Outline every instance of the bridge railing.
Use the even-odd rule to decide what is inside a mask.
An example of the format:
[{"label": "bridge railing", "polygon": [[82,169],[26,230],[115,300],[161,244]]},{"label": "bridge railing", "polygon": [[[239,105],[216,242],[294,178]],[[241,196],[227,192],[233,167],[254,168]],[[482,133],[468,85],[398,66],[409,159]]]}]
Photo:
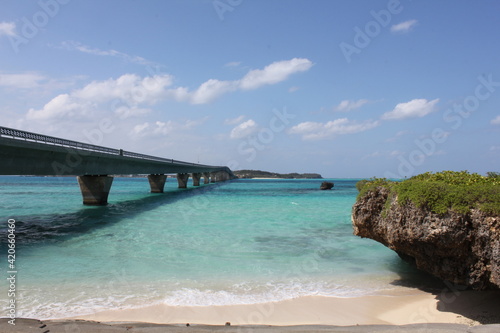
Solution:
[{"label": "bridge railing", "polygon": [[25,131],[4,127],[0,127],[0,136],[5,137],[9,137],[13,139],[28,141],[50,145],[53,145],[80,149],[99,152],[111,154],[119,154],[120,151],[117,149],[108,148],[80,142],[58,138]]},{"label": "bridge railing", "polygon": [[140,159],[147,160],[188,165],[203,165],[159,157],[148,155],[125,151],[120,149],[116,149],[94,145],[75,141],[58,138],[15,129],[0,126],[0,137],[6,137],[14,139],[27,141],[45,144],[90,151],[114,155],[118,155]]}]

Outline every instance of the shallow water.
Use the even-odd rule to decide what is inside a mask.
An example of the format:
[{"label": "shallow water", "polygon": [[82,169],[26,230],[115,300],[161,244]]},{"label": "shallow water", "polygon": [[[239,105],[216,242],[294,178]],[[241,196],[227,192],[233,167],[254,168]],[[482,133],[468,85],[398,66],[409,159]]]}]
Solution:
[{"label": "shallow water", "polygon": [[[402,275],[418,274],[403,264],[394,252],[373,241],[353,236],[350,215],[357,193],[355,186],[356,180],[333,179],[335,186],[333,191],[319,191],[320,180],[242,180],[206,185],[197,188],[177,189],[175,180],[169,179],[165,194],[150,194],[147,178],[115,178],[107,207],[83,207],[76,178],[30,177],[1,176],[0,183],[1,216],[16,219],[18,317],[57,318],[93,313],[104,309],[136,307],[158,303],[173,305],[215,305],[259,303],[312,295],[351,297],[383,293],[397,287],[392,282]],[[2,237],[1,253],[6,253],[6,237]],[[5,236],[6,222],[1,228]],[[3,285],[1,293],[7,295]]]}]

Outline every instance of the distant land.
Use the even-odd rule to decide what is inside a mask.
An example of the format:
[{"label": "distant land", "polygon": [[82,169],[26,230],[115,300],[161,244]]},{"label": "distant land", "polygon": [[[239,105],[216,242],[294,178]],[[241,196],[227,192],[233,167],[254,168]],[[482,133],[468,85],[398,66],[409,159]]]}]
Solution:
[{"label": "distant land", "polygon": [[258,170],[236,170],[238,171],[233,171],[234,175],[240,178],[266,178],[289,179],[320,179],[324,178],[319,174],[315,173],[305,173],[301,174],[297,173],[291,173],[283,174],[277,173]]}]

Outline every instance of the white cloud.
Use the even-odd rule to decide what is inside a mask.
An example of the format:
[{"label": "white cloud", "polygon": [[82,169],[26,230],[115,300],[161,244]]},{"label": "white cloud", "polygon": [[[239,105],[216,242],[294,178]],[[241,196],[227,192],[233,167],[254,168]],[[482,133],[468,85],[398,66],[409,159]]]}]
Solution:
[{"label": "white cloud", "polygon": [[14,22],[0,22],[0,36],[16,36],[15,30],[16,26]]},{"label": "white cloud", "polygon": [[[198,88],[192,91],[185,87],[180,87],[168,91],[166,95],[177,101],[187,101],[193,104],[206,104],[229,92],[240,90],[250,90],[260,88],[261,86],[275,84],[284,81],[292,74],[309,70],[313,64],[310,60],[302,58],[292,58],[294,59],[274,62],[263,69],[257,69],[249,71],[241,80],[226,81],[215,79],[210,79],[201,84]],[[122,58],[126,61],[143,65],[151,65],[151,62],[141,57],[133,56],[114,50],[102,50],[90,47],[74,41],[67,41],[62,43],[62,47],[69,50],[76,50],[84,53],[101,56],[109,56]],[[224,65],[228,67],[236,67],[240,65],[240,62],[231,62]],[[154,75],[157,76],[166,76],[164,75]]]},{"label": "white cloud", "polygon": [[222,95],[228,92],[233,91],[237,89],[235,82],[229,81],[221,81],[214,79],[210,79],[202,84],[198,89],[191,94],[190,100],[192,104],[206,104],[211,102]]},{"label": "white cloud", "polygon": [[209,103],[226,93],[239,90],[250,90],[259,88],[265,85],[272,85],[284,81],[291,75],[298,72],[306,71],[311,68],[312,64],[311,60],[300,58],[293,58],[295,59],[275,62],[267,66],[263,69],[251,70],[241,80],[227,81],[223,81],[215,79],[210,79],[203,83],[193,92],[185,92],[190,103],[195,104],[204,104]]},{"label": "white cloud", "polygon": [[14,88],[27,89],[38,87],[41,81],[46,80],[44,76],[34,73],[21,73],[19,74],[0,74],[0,86],[9,87]]},{"label": "white cloud", "polygon": [[156,75],[152,77],[148,77],[142,78],[134,74],[125,74],[116,79],[110,79],[103,81],[94,81],[83,88],[72,93],[73,96],[83,100],[91,100],[95,102],[103,102],[115,99],[121,99],[131,105],[135,105],[143,103],[149,104],[153,104],[166,97],[166,88],[172,84],[172,77],[169,75]]},{"label": "white cloud", "polygon": [[227,63],[223,66],[228,67],[237,67],[242,63],[238,61],[234,61],[232,62]]},{"label": "white cloud", "polygon": [[133,116],[141,115],[149,112],[149,110],[139,107],[139,105],[151,105],[165,98],[167,92],[166,88],[173,82],[169,75],[160,75],[142,78],[133,74],[126,74],[116,79],[110,79],[103,81],[95,81],[88,84],[83,88],[72,92],[69,94],[62,94],[57,96],[50,101],[40,110],[30,109],[27,115],[27,119],[50,119],[67,117],[84,116],[94,113],[99,110],[103,103],[114,101],[114,111],[122,118],[127,118]]},{"label": "white cloud", "polygon": [[45,120],[57,118],[83,116],[88,113],[90,106],[87,102],[76,101],[71,95],[65,94],[61,94],[54,98],[48,103],[44,107],[42,110],[29,109],[27,116],[27,120]]},{"label": "white cloud", "polygon": [[405,21],[395,25],[391,26],[391,32],[400,33],[405,33],[410,31],[418,22],[418,21],[414,19],[412,20]]},{"label": "white cloud", "polygon": [[195,91],[191,92],[185,91],[187,99],[193,104],[206,104],[229,92],[240,90],[251,90],[259,88],[265,85],[272,85],[284,81],[291,75],[298,72],[306,71],[312,66],[312,62],[307,59],[293,58],[295,59],[275,62],[267,66],[263,69],[251,70],[241,80],[227,81],[223,81],[215,79],[210,79],[200,85]]},{"label": "white cloud", "polygon": [[335,111],[346,112],[348,112],[352,110],[357,109],[368,103],[369,101],[365,99],[361,99],[356,101],[343,100],[339,105],[334,108]]},{"label": "white cloud", "polygon": [[389,152],[389,155],[393,157],[398,157],[396,156],[404,155],[404,152],[398,151],[399,150],[396,150]]},{"label": "white cloud", "polygon": [[251,70],[239,81],[239,88],[243,90],[249,90],[256,89],[262,86],[274,84],[284,81],[292,74],[309,70],[313,65],[310,60],[303,58],[295,58],[288,60],[275,62],[267,66],[263,69]]},{"label": "white cloud", "polygon": [[177,126],[174,122],[169,120],[168,122],[157,121],[151,124],[148,122],[134,126],[131,134],[136,137],[153,136],[166,136],[174,132]]},{"label": "white cloud", "polygon": [[344,118],[340,118],[326,123],[312,122],[304,122],[292,127],[289,131],[290,134],[294,134],[301,135],[303,140],[319,140],[339,135],[359,133],[375,127],[379,125],[379,121],[367,121],[360,123]]},{"label": "white cloud", "polygon": [[172,121],[170,120],[166,122],[158,121],[156,121],[152,133],[158,135],[168,135],[175,131],[177,126],[174,125],[176,124]]},{"label": "white cloud", "polygon": [[174,100],[178,102],[184,102],[189,101],[191,94],[187,88],[185,87],[176,87],[178,88],[173,88],[169,89],[165,92],[166,94],[166,98]]},{"label": "white cloud", "polygon": [[240,139],[254,133],[258,128],[257,124],[254,120],[250,119],[233,128],[230,134],[230,138],[233,139]]},{"label": "white cloud", "polygon": [[142,65],[155,65],[154,63],[143,58],[138,56],[132,56],[125,53],[114,50],[113,49],[109,50],[101,50],[97,48],[92,48],[86,45],[84,45],[78,42],[72,41],[66,41],[61,44],[63,49],[71,50],[75,50],[84,53],[101,56],[108,56],[117,57],[122,59],[128,62],[134,63]]},{"label": "white cloud", "polygon": [[113,111],[122,119],[126,119],[127,118],[141,116],[149,113],[152,111],[149,109],[136,107],[120,106]]},{"label": "white cloud", "polygon": [[152,137],[169,136],[181,132],[185,130],[194,128],[203,124],[209,117],[205,117],[200,119],[194,120],[185,120],[180,122],[169,120],[165,122],[163,121],[155,121],[154,123],[146,122],[141,124],[135,125],[132,129],[130,133],[134,138],[143,137]]},{"label": "white cloud", "polygon": [[415,99],[405,103],[398,103],[392,111],[384,113],[381,118],[385,120],[391,120],[411,118],[418,117],[423,117],[435,111],[436,111],[436,105],[439,101],[439,99],[435,99],[431,101],[424,99]]},{"label": "white cloud", "polygon": [[496,125],[500,125],[500,115],[490,121],[491,124]]},{"label": "white cloud", "polygon": [[404,154],[405,153],[397,150],[393,150],[395,151],[376,151],[361,158],[363,160],[370,158],[377,158],[381,157],[386,158],[393,158]]},{"label": "white cloud", "polygon": [[132,130],[132,134],[136,136],[139,136],[145,133],[145,132],[149,127],[150,126],[149,122],[144,122],[146,123],[139,124],[134,126]]},{"label": "white cloud", "polygon": [[[102,81],[93,81],[82,88],[66,94],[61,94],[50,101],[40,110],[30,109],[27,115],[27,119],[50,119],[71,116],[87,115],[98,110],[99,106],[105,103],[113,101],[115,112],[122,118],[142,115],[150,111],[140,105],[152,105],[160,101],[169,99],[181,102],[187,101],[193,104],[207,104],[226,93],[240,89],[254,89],[263,85],[276,83],[286,79],[290,75],[296,72],[307,70],[312,64],[309,60],[296,58],[288,61],[275,62],[261,70],[250,71],[242,80],[228,81],[222,81],[211,78],[199,86],[196,90],[192,91],[185,87],[173,87],[173,76],[166,74],[160,74],[151,76],[141,77],[135,74],[125,74],[116,79],[110,79]],[[16,75],[0,75],[0,85],[6,85],[29,88],[37,84],[43,77],[31,74]]]},{"label": "white cloud", "polygon": [[405,135],[410,133],[410,131],[404,130],[396,133],[393,137],[386,139],[386,142],[392,142],[396,141],[401,137]]},{"label": "white cloud", "polygon": [[375,152],[369,154],[362,157],[361,160],[364,160],[370,158],[375,158],[379,157],[383,155],[383,153],[379,151],[375,151]]},{"label": "white cloud", "polygon": [[299,90],[300,88],[296,86],[293,86],[291,87],[287,90],[291,93],[292,93]]},{"label": "white cloud", "polygon": [[245,115],[242,115],[236,118],[228,119],[227,118],[224,122],[225,125],[235,125],[240,123],[243,122],[246,117]]}]

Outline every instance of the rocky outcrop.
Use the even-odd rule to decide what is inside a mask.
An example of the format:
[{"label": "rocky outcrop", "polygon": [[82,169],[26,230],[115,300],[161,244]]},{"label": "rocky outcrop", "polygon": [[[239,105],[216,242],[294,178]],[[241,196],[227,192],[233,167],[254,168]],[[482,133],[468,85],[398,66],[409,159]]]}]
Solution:
[{"label": "rocky outcrop", "polygon": [[438,215],[424,208],[419,208],[410,202],[404,205],[398,205],[396,197],[389,194],[389,190],[384,187],[379,187],[366,193],[363,197],[358,199],[352,209],[352,219],[355,235],[373,239],[396,251],[402,258],[413,263],[420,269],[428,272],[442,279],[456,284],[465,285],[477,290],[500,288],[500,217],[489,215],[477,209],[472,209],[468,214],[462,214],[450,212],[444,215]]},{"label": "rocky outcrop", "polygon": [[334,183],[333,182],[329,182],[325,181],[320,185],[320,190],[330,190],[334,187]]}]

